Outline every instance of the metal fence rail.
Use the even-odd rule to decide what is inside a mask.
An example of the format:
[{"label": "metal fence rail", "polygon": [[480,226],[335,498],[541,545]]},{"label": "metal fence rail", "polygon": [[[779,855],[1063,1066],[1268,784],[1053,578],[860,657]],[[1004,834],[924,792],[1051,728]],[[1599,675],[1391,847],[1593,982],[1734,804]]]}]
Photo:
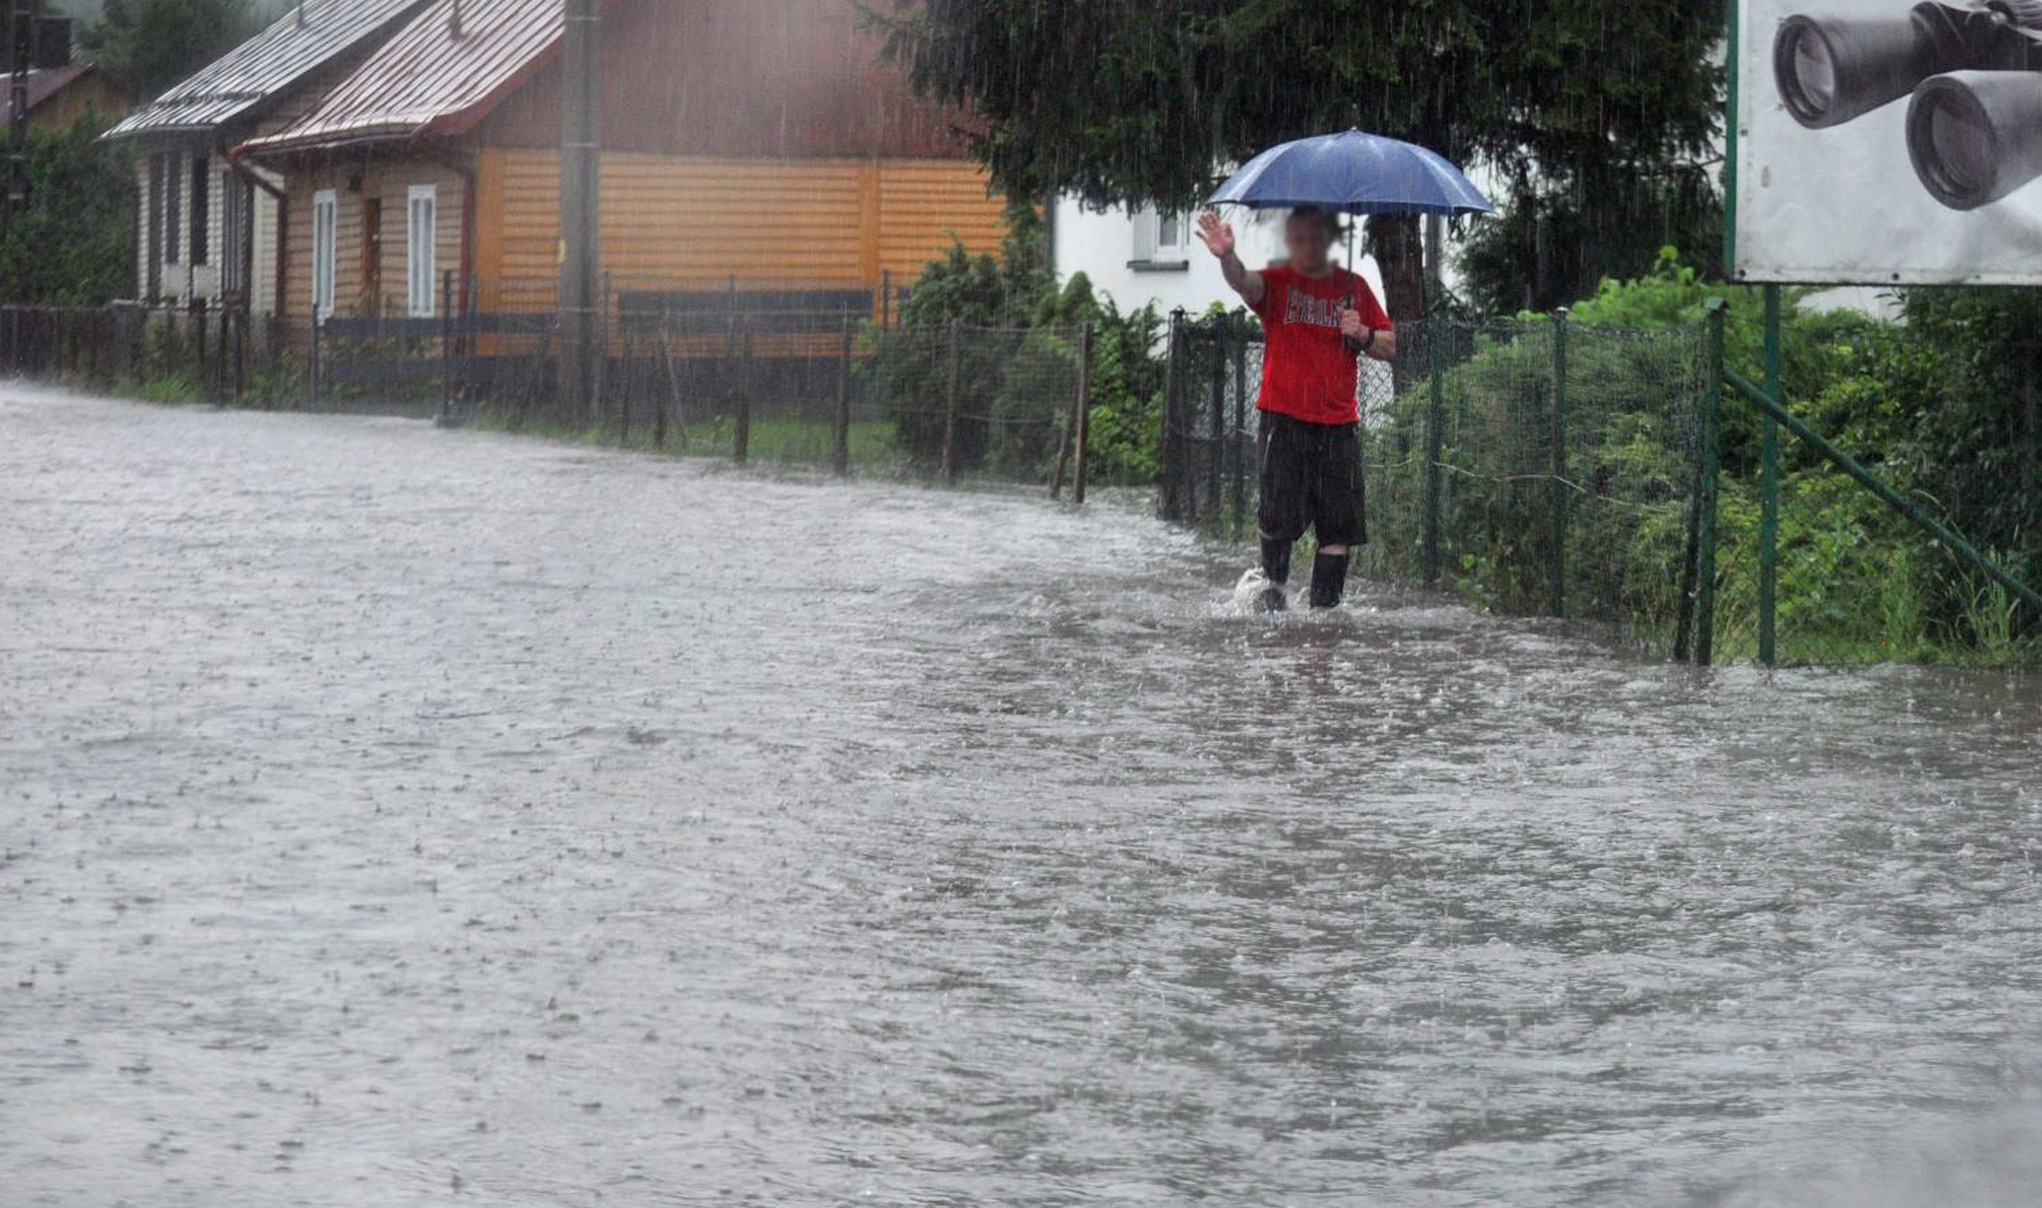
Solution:
[{"label": "metal fence rail", "polygon": [[[1593,621],[1646,648],[1672,654],[1681,604],[1677,584],[1696,483],[1695,458],[1704,370],[1700,329],[1642,332],[1584,329],[1562,316],[1550,321],[1472,323],[1443,317],[1399,324],[1395,363],[1365,362],[1359,382],[1370,538],[1358,568],[1371,577],[1440,586],[1500,612]],[[1242,540],[1254,536],[1256,394],[1263,354],[1258,326],[1235,315],[1172,324],[1160,502],[1163,516]]]},{"label": "metal fence rail", "polygon": [[[558,317],[537,305],[540,293],[499,282],[459,285],[448,276],[435,314],[413,316],[389,299],[316,320],[247,322],[239,316],[127,306],[71,311],[0,308],[0,372],[54,379],[152,399],[407,415],[567,435],[594,434],[633,447],[690,455],[968,481],[1085,490],[1090,338],[1083,328],[882,327],[866,313],[878,300],[868,291],[618,289],[597,328],[601,346],[594,406],[572,413],[561,404]],[[507,309],[473,309],[485,297]]]},{"label": "metal fence rail", "polygon": [[[1499,613],[1567,619],[1651,654],[1708,661],[1820,664],[1952,658],[2005,662],[2036,658],[2037,600],[2011,566],[1967,545],[1946,509],[1878,483],[1759,387],[1721,365],[1720,320],[1666,329],[1616,331],[1558,317],[1476,323],[1442,316],[1400,325],[1394,363],[1365,362],[1360,384],[1369,538],[1359,569],[1374,578],[1432,586]],[[155,399],[416,415],[601,439],[651,451],[861,472],[1087,491],[1092,339],[1086,328],[889,327],[873,319],[869,292],[634,287],[609,291],[594,406],[571,414],[560,405],[558,320],[536,288],[448,279],[435,315],[399,315],[383,304],[313,322],[118,305],[90,311],[0,307],[0,370]],[[1177,317],[1170,323],[1161,425],[1151,432],[1163,516],[1243,542],[1255,533],[1260,327],[1244,316]],[[1754,441],[1756,416],[1768,417],[1814,453],[1781,476]],[[1144,438],[1121,421],[1115,440]]]},{"label": "metal fence rail", "polygon": [[[1568,618],[1652,654],[1709,662],[1826,665],[1945,658],[2017,662],[2037,652],[2018,638],[2042,613],[2032,590],[1989,554],[1974,550],[1930,502],[1894,492],[1721,362],[1719,319],[1671,329],[1621,330],[1574,323],[1565,316],[1474,323],[1442,316],[1399,325],[1396,365],[1365,364],[1360,386],[1370,539],[1358,567],[1373,578],[1433,586],[1501,614]],[[1232,540],[1255,533],[1255,400],[1263,352],[1258,325],[1235,315],[1193,320],[1178,315],[1171,328],[1159,503],[1163,516]],[[1769,474],[1748,422],[1725,436],[1723,381],[1830,465],[1800,465],[1792,475]]]}]

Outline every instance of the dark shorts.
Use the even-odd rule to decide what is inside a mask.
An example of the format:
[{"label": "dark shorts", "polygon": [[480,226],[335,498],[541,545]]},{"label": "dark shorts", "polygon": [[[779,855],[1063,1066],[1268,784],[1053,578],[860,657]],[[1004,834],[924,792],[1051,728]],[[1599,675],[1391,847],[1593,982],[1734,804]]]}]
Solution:
[{"label": "dark shorts", "polygon": [[1265,411],[1260,414],[1259,458],[1260,462],[1258,523],[1264,539],[1295,542],[1309,528],[1315,530],[1319,545],[1367,545],[1365,476],[1360,453],[1359,424],[1331,425],[1309,423],[1283,414]]}]

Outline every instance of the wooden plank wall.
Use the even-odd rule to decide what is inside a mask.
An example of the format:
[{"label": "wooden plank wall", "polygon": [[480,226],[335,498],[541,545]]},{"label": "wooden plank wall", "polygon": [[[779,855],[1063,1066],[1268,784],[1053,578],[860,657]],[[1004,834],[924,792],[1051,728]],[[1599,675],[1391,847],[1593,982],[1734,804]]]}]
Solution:
[{"label": "wooden plank wall", "polygon": [[[904,287],[956,237],[972,253],[996,251],[1005,230],[1002,200],[988,196],[983,170],[965,160],[843,160],[731,159],[610,152],[603,163],[603,259],[617,288],[720,289],[734,273],[741,288],[877,288],[882,270]],[[551,306],[559,252],[557,152],[499,148],[482,151],[478,165],[477,276],[500,282],[501,300],[519,310]]]},{"label": "wooden plank wall", "polygon": [[[436,185],[435,272],[462,272],[462,221],[466,185],[461,176],[437,162],[420,159],[396,159],[362,164],[334,163],[292,172],[289,191],[290,214],[285,314],[294,319],[308,319],[312,305],[313,200],[318,190],[334,189],[337,205],[335,310],[344,316],[364,312],[366,299],[362,255],[364,199],[372,196],[382,198],[380,291],[393,308],[385,313],[404,314],[408,289],[408,189],[410,185]],[[359,174],[360,190],[350,188],[350,179]]]}]

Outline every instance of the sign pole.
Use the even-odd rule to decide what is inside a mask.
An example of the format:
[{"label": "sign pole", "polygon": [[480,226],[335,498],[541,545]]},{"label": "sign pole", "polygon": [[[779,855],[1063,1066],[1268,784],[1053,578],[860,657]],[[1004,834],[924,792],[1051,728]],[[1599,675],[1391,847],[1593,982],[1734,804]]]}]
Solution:
[{"label": "sign pole", "polygon": [[[1779,425],[1769,414],[1763,420],[1761,466],[1761,511],[1759,565],[1759,658],[1764,667],[1776,666],[1776,622],[1779,512],[1781,481]],[[1764,388],[1770,397],[1781,399],[1781,286],[1771,282],[1763,287],[1764,319],[1763,346]]]}]

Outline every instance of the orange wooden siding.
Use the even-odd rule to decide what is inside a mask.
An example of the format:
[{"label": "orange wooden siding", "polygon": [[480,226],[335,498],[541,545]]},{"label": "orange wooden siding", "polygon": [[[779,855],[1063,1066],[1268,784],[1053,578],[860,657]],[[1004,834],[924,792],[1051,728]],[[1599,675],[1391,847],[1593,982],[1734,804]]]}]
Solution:
[{"label": "orange wooden siding", "polygon": [[[720,288],[734,274],[741,288],[875,288],[886,270],[896,286],[910,284],[929,260],[945,252],[954,236],[971,252],[996,251],[1004,231],[1001,200],[988,196],[983,170],[962,160],[748,160],[612,152],[603,158],[603,265],[618,288]],[[487,149],[479,157],[475,273],[502,283],[503,301],[550,301],[558,260],[558,156],[551,150]]]}]

